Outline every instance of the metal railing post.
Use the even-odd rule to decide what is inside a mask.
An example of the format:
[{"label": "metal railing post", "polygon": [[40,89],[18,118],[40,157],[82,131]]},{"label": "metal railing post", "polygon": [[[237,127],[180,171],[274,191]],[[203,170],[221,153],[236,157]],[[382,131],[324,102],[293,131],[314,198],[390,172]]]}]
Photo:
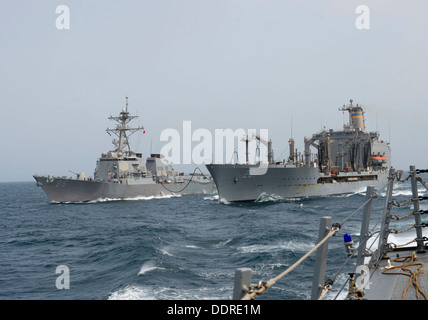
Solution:
[{"label": "metal railing post", "polygon": [[252,269],[250,268],[239,268],[235,269],[235,274],[234,287],[232,300],[239,300],[243,298],[248,292],[249,289],[251,285],[251,281]]},{"label": "metal railing post", "polygon": [[412,195],[414,211],[413,211],[415,218],[415,226],[417,238],[416,237],[417,249],[417,253],[421,253],[425,252],[424,247],[424,243],[422,239],[422,232],[420,210],[418,194],[417,183],[416,170],[414,165],[411,165],[410,168],[411,179],[412,191]]},{"label": "metal railing post", "polygon": [[376,258],[377,257],[376,261],[378,261],[385,255],[386,251],[387,241],[389,234],[389,225],[391,218],[390,212],[392,205],[392,198],[393,186],[395,178],[395,169],[391,168],[389,172],[388,182],[386,195],[383,215],[382,219],[382,223],[379,237],[379,241]]},{"label": "metal railing post", "polygon": [[366,249],[368,232],[371,212],[372,204],[373,202],[374,186],[369,186],[367,187],[366,196],[366,205],[364,206],[363,217],[360,234],[360,235],[357,258],[357,266],[365,264],[364,263],[364,256]]},{"label": "metal railing post", "polygon": [[[316,254],[316,258],[314,274],[311,299],[314,300],[318,300],[322,292],[324,285],[324,280],[326,268],[328,249],[328,241],[327,241],[317,249]],[[331,223],[332,217],[326,216],[321,218],[320,223],[319,230],[318,243],[325,238],[327,234],[331,231]]]}]

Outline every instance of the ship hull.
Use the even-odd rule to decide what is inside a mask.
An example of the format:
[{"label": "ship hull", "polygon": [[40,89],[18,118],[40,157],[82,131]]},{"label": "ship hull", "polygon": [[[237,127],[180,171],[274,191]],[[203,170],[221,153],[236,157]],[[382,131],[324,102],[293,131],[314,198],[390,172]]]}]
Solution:
[{"label": "ship hull", "polygon": [[215,192],[215,186],[212,180],[202,181],[195,179],[197,181],[187,181],[179,183],[167,183],[163,184],[159,183],[131,184],[95,181],[91,180],[82,180],[42,176],[34,176],[38,186],[42,187],[47,196],[52,203],[69,203],[84,202],[104,200],[133,199],[138,198],[172,196],[209,193]]},{"label": "ship hull", "polygon": [[253,165],[210,164],[206,166],[213,178],[217,188],[220,201],[225,202],[254,201],[265,195],[278,199],[287,199],[308,197],[338,195],[364,191],[367,186],[373,186],[377,189],[381,189],[386,185],[387,181],[388,172],[384,170],[360,173],[356,172],[344,173],[336,177],[326,176],[320,173],[317,168],[292,167],[288,167],[273,165],[269,165],[268,170],[263,174],[250,174],[250,169],[256,167]]}]

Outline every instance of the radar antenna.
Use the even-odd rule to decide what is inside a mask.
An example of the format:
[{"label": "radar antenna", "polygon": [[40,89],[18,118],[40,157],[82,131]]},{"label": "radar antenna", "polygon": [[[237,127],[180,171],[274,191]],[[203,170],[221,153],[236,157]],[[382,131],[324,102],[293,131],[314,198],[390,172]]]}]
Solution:
[{"label": "radar antenna", "polygon": [[125,107],[122,111],[119,116],[115,117],[111,116],[107,119],[112,120],[117,122],[116,128],[112,129],[107,128],[106,131],[110,136],[112,131],[120,140],[113,140],[113,143],[116,147],[115,151],[119,153],[123,153],[124,151],[124,147],[127,147],[129,149],[124,153],[130,154],[131,150],[129,144],[129,137],[137,131],[144,130],[144,126],[139,126],[135,128],[130,128],[127,124],[134,119],[139,117],[137,116],[131,116],[128,111],[128,97],[126,97],[126,102]]}]

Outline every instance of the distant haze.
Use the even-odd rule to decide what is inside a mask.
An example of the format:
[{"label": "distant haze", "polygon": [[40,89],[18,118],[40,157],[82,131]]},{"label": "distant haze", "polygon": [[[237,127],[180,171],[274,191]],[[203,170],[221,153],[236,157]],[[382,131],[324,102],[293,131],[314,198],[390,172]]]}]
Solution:
[{"label": "distant haze", "polygon": [[[33,174],[72,175],[68,170],[93,175],[96,160],[102,153],[112,149],[112,138],[104,131],[115,124],[106,118],[120,112],[125,105],[125,97],[129,97],[129,111],[140,116],[135,125],[144,125],[146,133],[134,133],[130,147],[146,156],[160,151],[165,142],[160,141],[160,133],[169,127],[182,131],[183,121],[191,121],[193,130],[204,128],[214,133],[214,129],[268,129],[278,161],[288,156],[288,140],[292,132],[299,152],[304,150],[303,136],[309,137],[323,127],[341,129],[348,116],[337,110],[352,99],[365,108],[366,130],[379,130],[383,140],[391,142],[393,166],[398,169],[407,169],[412,164],[421,169],[428,167],[428,151],[426,147],[428,108],[428,32],[428,1],[394,1],[292,0],[161,0],[127,1],[75,0],[62,2],[46,0],[42,1],[1,1],[0,6],[0,132],[1,136],[0,181],[31,181]],[[357,29],[357,6],[365,4],[369,9],[369,29]],[[69,29],[58,29],[56,8],[62,4],[69,8]]]}]

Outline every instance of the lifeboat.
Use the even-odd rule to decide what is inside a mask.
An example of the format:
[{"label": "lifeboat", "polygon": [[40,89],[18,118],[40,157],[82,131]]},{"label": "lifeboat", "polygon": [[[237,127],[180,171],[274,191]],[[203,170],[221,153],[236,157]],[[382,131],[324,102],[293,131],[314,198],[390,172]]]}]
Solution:
[{"label": "lifeboat", "polygon": [[374,164],[381,164],[386,163],[387,159],[385,156],[376,155],[378,156],[373,156],[372,159]]}]

